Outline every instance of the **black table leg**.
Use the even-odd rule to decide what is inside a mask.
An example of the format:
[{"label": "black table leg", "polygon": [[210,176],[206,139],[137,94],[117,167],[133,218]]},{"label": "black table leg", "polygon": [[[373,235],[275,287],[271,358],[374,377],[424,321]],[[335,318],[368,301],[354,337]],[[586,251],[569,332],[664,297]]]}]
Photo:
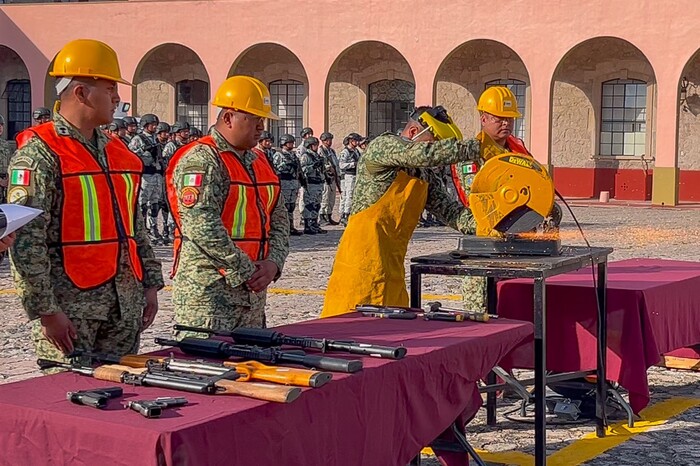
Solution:
[{"label": "black table leg", "polygon": [[607,262],[600,262],[597,268],[597,297],[598,303],[597,330],[597,375],[596,398],[596,433],[597,437],[604,437],[607,423],[605,408],[607,396],[606,366],[607,336],[607,301],[606,297],[607,281]]},{"label": "black table leg", "polygon": [[[497,401],[496,392],[490,391],[487,394],[487,425],[492,426],[496,425],[497,421],[496,410],[497,412]],[[487,376],[487,385],[493,385],[497,383],[497,378],[495,373],[492,370]]]},{"label": "black table leg", "polygon": [[[487,277],[486,297],[487,313],[491,315],[497,315],[497,299],[496,280],[492,277]],[[496,411],[497,409],[497,397],[496,392],[487,392],[487,425],[492,426],[496,425],[497,421]],[[487,384],[490,385],[498,383],[494,372],[490,372],[487,377]]]},{"label": "black table leg", "polygon": [[546,464],[546,345],[546,301],[545,278],[536,278],[534,281],[534,336],[535,368],[535,466],[543,466]]},{"label": "black table leg", "polygon": [[417,308],[421,308],[421,304],[422,298],[421,296],[422,292],[421,288],[422,286],[422,280],[421,273],[417,271],[415,266],[411,264],[410,273],[410,307]]}]

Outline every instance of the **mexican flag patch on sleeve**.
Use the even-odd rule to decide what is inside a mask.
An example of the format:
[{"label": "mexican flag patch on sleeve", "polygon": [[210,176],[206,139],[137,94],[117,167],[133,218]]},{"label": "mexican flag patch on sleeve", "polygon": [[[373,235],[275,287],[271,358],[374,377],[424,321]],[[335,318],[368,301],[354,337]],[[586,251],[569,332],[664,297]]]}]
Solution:
[{"label": "mexican flag patch on sleeve", "polygon": [[470,163],[472,164],[467,164],[463,166],[462,170],[463,174],[474,174],[479,170],[479,166],[475,163]]},{"label": "mexican flag patch on sleeve", "polygon": [[183,187],[199,187],[202,185],[203,177],[203,173],[191,173],[183,175]]},{"label": "mexican flag patch on sleeve", "polygon": [[31,182],[31,170],[25,169],[13,169],[11,174],[10,181],[10,185],[21,186],[29,186]]}]

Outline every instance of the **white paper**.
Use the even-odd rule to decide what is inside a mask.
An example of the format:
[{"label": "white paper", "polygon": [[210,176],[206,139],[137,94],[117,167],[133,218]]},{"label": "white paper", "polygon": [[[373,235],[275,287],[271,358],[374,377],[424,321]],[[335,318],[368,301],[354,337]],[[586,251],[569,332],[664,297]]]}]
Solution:
[{"label": "white paper", "polygon": [[[43,210],[15,204],[0,204],[0,239],[1,239],[25,225],[41,214]],[[2,227],[4,223],[4,229]]]}]

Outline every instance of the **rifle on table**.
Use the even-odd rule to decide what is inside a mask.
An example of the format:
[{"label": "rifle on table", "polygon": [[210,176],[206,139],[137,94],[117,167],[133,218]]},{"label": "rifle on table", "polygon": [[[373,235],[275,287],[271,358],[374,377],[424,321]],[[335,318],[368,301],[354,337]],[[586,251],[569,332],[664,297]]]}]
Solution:
[{"label": "rifle on table", "polygon": [[333,351],[392,359],[400,359],[404,357],[407,351],[405,347],[390,347],[352,341],[340,341],[307,337],[290,336],[268,329],[238,327],[230,331],[210,329],[176,324],[174,330],[197,332],[232,338],[235,343],[265,347],[271,347],[284,345],[316,349],[324,352]]},{"label": "rifle on table", "polygon": [[160,338],[156,338],[155,343],[164,346],[177,347],[187,354],[218,359],[233,357],[273,364],[281,363],[301,365],[306,367],[338,372],[353,373],[362,369],[362,360],[347,360],[322,356],[308,355],[300,350],[285,351],[278,348],[261,348],[253,346],[237,345],[218,340],[194,338],[185,338],[180,341]]},{"label": "rifle on table", "polygon": [[71,356],[84,356],[101,363],[110,364],[118,364],[138,368],[148,367],[149,361],[155,361],[162,364],[168,370],[205,375],[215,376],[234,369],[239,375],[238,382],[261,381],[279,384],[318,388],[324,385],[332,379],[332,373],[303,369],[271,366],[255,361],[235,362],[231,361],[211,362],[200,360],[188,360],[149,355],[126,355],[122,357],[93,353],[80,350],[73,352]]},{"label": "rifle on table", "polygon": [[356,306],[355,311],[359,312],[366,317],[372,317],[411,320],[421,316],[425,320],[460,322],[467,320],[482,322],[486,322],[490,319],[488,314],[470,311],[466,311],[455,309],[443,308],[439,302],[432,302],[425,305],[424,309],[398,306],[385,306],[365,304]]},{"label": "rifle on table", "polygon": [[297,387],[285,387],[259,383],[239,383],[235,381],[241,376],[234,369],[217,376],[206,376],[161,370],[154,368],[136,368],[120,365],[105,365],[95,368],[75,365],[38,358],[37,363],[42,370],[57,367],[101,380],[140,386],[148,386],[172,389],[194,393],[239,395],[262,400],[285,403],[294,401],[301,393],[301,389]]}]

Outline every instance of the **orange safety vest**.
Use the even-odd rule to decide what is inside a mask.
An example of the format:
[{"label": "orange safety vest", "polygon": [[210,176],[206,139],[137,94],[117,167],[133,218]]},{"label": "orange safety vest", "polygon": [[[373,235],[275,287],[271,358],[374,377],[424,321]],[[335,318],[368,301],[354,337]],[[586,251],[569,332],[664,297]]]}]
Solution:
[{"label": "orange safety vest", "polygon": [[16,144],[16,146],[18,149],[24,146],[29,140],[33,135],[32,128],[28,128],[16,134],[15,138]]},{"label": "orange safety vest", "polygon": [[207,136],[182,147],[174,154],[168,165],[165,176],[168,202],[176,225],[174,248],[174,260],[171,278],[176,274],[181,246],[181,220],[178,204],[178,194],[173,177],[177,163],[195,144],[204,144],[210,146],[218,155],[226,168],[230,181],[228,193],[221,216],[222,223],[236,245],[254,261],[266,260],[269,252],[270,226],[272,213],[281,194],[279,178],[265,156],[258,156],[252,164],[253,176],[251,177],[247,169],[233,152],[220,150],[211,136]]},{"label": "orange safety vest", "polygon": [[[456,191],[460,200],[465,206],[469,206],[468,197],[462,186],[460,176],[457,169],[457,164],[453,164],[451,167],[451,174]],[[506,146],[510,152],[526,155],[531,155],[525,146],[523,140],[511,135],[506,139]],[[475,166],[479,164],[474,163]]]},{"label": "orange safety vest", "polygon": [[131,269],[138,280],[143,282],[143,266],[135,237],[135,227],[138,204],[138,196],[143,168],[141,160],[120,142],[111,139],[105,147],[107,169],[103,168],[83,144],[74,138],[57,135],[53,121],[28,129],[42,140],[56,157],[60,170],[60,182],[63,195],[59,213],[60,229],[59,249],[66,275],[76,287],[83,290],[95,288],[105,284],[117,275],[121,244],[127,243]]}]

